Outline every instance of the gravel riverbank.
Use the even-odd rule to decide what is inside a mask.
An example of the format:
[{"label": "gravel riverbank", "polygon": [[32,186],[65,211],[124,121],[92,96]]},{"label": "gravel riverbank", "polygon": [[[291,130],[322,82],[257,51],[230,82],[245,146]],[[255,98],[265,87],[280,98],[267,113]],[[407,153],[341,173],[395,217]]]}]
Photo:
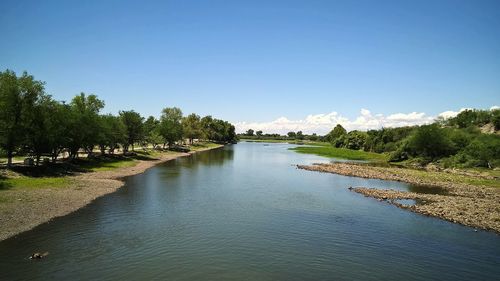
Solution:
[{"label": "gravel riverbank", "polygon": [[70,184],[66,187],[35,189],[20,189],[6,190],[2,191],[3,198],[5,198],[5,202],[0,202],[0,240],[4,240],[17,234],[31,229],[38,225],[49,221],[54,218],[66,215],[74,211],[87,205],[97,198],[115,191],[124,185],[123,178],[142,173],[148,169],[158,164],[181,157],[185,157],[198,152],[218,148],[222,146],[211,147],[187,153],[174,152],[163,153],[154,160],[138,160],[137,164],[131,167],[116,168],[112,170],[84,173],[70,177]]},{"label": "gravel riverbank", "polygon": [[[433,187],[438,187],[447,191],[443,194],[430,194],[360,187],[348,187],[353,191],[397,206],[424,215],[436,217],[471,227],[493,231],[500,234],[500,180],[479,174],[471,174],[465,175],[446,172],[433,172],[419,171],[403,168],[370,166],[365,164],[347,163],[329,163],[331,164],[298,165],[297,168],[313,171],[333,173],[350,176],[406,182],[412,184]],[[399,203],[400,199],[411,199],[416,200],[418,204],[409,204]],[[484,181],[488,181],[488,186],[480,184]]]}]

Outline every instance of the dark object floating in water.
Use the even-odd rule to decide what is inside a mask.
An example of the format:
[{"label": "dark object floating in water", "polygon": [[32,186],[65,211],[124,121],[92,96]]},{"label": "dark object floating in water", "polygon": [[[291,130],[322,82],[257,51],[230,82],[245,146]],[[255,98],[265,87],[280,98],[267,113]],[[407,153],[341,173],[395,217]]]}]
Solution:
[{"label": "dark object floating in water", "polygon": [[38,260],[43,258],[45,257],[50,253],[46,252],[45,253],[41,253],[35,252],[37,253],[34,253],[28,258],[34,260]]}]

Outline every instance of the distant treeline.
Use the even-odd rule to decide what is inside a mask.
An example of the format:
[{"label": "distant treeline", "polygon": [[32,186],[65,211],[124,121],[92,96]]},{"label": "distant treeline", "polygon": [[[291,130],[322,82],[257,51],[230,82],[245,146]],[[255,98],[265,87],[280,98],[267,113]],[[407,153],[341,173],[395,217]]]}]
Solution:
[{"label": "distant treeline", "polygon": [[17,154],[32,155],[38,163],[41,156],[50,156],[54,162],[63,150],[69,153],[70,158],[78,157],[78,151],[83,150],[91,156],[97,146],[103,154],[107,151],[112,154],[117,148],[122,147],[125,152],[138,143],[142,145],[152,144],[155,148],[160,145],[171,147],[181,140],[187,139],[192,143],[194,139],[204,139],[221,143],[230,143],[236,140],[235,127],[227,121],[217,119],[207,116],[202,118],[194,113],[184,117],[182,111],[177,107],[164,108],[160,119],[151,116],[146,119],[133,110],[127,111],[120,111],[118,115],[100,113],[104,106],[104,102],[95,95],[82,93],[76,96],[68,103],[56,101],[49,95],[45,93],[44,82],[36,80],[25,72],[19,78],[13,71],[7,70],[0,73],[0,150],[8,159],[8,165],[12,164],[12,157]]},{"label": "distant treeline", "polygon": [[309,135],[303,134],[303,131],[292,132],[288,132],[287,135],[273,134],[267,134],[269,133],[264,134],[263,131],[254,131],[253,129],[249,129],[245,133],[237,135],[240,137],[245,139],[268,140],[303,140],[318,141],[322,141],[323,139],[315,133]]},{"label": "distant treeline", "polygon": [[300,139],[328,142],[335,147],[389,154],[390,161],[395,162],[407,161],[424,166],[432,161],[445,167],[483,167],[494,168],[500,166],[500,136],[498,132],[500,128],[500,109],[484,110],[463,110],[455,117],[447,119],[440,118],[432,124],[419,126],[391,128],[383,128],[378,130],[360,131],[356,130],[348,132],[338,123],[326,136],[305,135],[300,132],[290,132],[285,136],[274,134],[263,134],[260,130],[255,134],[253,130],[249,130],[241,137],[263,139],[281,139],[285,140]]}]

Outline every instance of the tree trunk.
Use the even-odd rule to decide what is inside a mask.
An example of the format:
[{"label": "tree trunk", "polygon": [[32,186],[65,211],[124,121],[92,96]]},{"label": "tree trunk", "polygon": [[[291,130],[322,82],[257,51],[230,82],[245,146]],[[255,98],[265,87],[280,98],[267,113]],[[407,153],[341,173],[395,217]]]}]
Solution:
[{"label": "tree trunk", "polygon": [[8,168],[12,167],[12,161],[13,153],[11,149],[9,149],[7,153],[8,162],[7,163],[7,167],[10,167]]}]

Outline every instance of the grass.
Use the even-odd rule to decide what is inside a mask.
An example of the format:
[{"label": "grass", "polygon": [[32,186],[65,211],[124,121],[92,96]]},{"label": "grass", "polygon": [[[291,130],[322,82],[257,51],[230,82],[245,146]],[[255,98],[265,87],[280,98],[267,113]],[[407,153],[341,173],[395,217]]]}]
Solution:
[{"label": "grass", "polygon": [[387,155],[383,154],[354,150],[342,148],[338,148],[334,147],[327,143],[310,143],[313,145],[293,147],[289,149],[300,153],[313,154],[326,157],[333,158],[337,158],[351,160],[357,160],[372,161],[383,162],[387,161]]},{"label": "grass", "polygon": [[107,171],[119,168],[130,167],[131,167],[137,164],[137,161],[132,159],[125,159],[121,160],[113,161],[100,162],[87,166],[82,166],[92,171]]},{"label": "grass", "polygon": [[71,180],[66,177],[32,177],[20,176],[22,177],[0,179],[0,189],[26,189],[49,188],[59,188],[69,186]]}]

